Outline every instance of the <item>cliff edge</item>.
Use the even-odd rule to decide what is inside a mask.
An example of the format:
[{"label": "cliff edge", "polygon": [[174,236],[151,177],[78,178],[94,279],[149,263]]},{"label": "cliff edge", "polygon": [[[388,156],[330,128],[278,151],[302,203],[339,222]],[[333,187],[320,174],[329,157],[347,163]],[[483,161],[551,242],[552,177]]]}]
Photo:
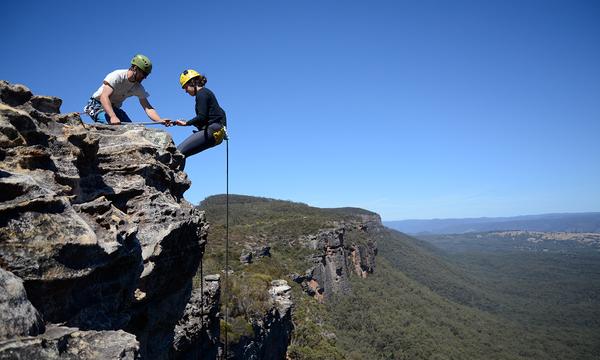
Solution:
[{"label": "cliff edge", "polygon": [[[53,97],[33,95],[27,87],[0,81],[0,324],[0,359],[25,358],[120,358],[140,358],[157,359],[181,357],[180,347],[173,346],[176,325],[181,333],[182,320],[192,293],[192,281],[204,251],[208,227],[203,213],[182,198],[191,184],[182,169],[183,158],[167,132],[134,125],[112,126],[83,124],[77,113],[60,114],[61,99]],[[218,302],[214,285],[210,285],[212,300]],[[186,351],[194,351],[194,344],[186,344]],[[210,338],[218,338],[218,329]]]}]

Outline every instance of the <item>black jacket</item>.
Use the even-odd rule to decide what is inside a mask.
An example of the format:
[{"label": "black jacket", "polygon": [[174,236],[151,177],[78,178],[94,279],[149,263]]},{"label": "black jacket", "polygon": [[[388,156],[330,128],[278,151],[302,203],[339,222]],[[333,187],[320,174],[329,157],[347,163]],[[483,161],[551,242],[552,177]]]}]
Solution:
[{"label": "black jacket", "polygon": [[224,127],[226,124],[226,116],[224,110],[220,107],[216,98],[213,92],[204,87],[198,91],[196,95],[196,103],[195,105],[196,117],[186,122],[187,125],[195,125],[199,130],[213,123],[219,123]]}]

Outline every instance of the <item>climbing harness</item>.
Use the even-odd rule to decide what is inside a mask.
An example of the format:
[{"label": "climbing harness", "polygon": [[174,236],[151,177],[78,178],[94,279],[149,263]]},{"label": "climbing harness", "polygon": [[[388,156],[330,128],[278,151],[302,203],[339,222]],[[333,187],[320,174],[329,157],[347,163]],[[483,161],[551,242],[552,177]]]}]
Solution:
[{"label": "climbing harness", "polygon": [[219,145],[225,138],[226,140],[226,129],[224,125],[222,128],[218,130],[213,133],[213,136],[215,140],[215,145]]},{"label": "climbing harness", "polygon": [[103,111],[103,108],[101,104],[98,100],[94,98],[90,98],[84,109],[83,113],[79,113],[80,115],[82,114],[86,114],[90,116],[94,121],[97,121],[97,116],[100,111]]}]

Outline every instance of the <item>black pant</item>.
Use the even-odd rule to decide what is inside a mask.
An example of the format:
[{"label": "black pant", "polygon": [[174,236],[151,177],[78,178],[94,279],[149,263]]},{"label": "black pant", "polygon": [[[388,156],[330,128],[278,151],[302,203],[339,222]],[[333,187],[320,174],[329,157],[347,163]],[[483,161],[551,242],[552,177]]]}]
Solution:
[{"label": "black pant", "polygon": [[213,134],[222,128],[222,125],[218,123],[213,123],[196,132],[184,140],[178,147],[178,149],[186,158],[193,155],[212,147],[216,145],[216,141]]}]

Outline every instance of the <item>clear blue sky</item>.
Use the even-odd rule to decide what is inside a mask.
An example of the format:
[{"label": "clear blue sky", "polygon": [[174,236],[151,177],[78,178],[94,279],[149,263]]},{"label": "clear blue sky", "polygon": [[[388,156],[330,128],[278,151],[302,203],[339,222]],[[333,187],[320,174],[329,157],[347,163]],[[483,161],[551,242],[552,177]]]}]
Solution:
[{"label": "clear blue sky", "polygon": [[[190,67],[208,75],[207,87],[214,91],[228,116],[230,137],[230,192],[298,201],[321,207],[357,206],[380,213],[384,220],[415,218],[501,216],[555,212],[600,211],[600,2],[563,0],[431,1],[169,1],[17,1],[2,2],[3,33],[0,78],[28,85],[34,93],[62,97],[62,112],[79,111],[109,71],[127,67],[133,54],[144,53],[154,62],[154,72],[143,84],[151,94],[150,101],[164,118],[191,118],[194,114],[194,101],[179,88],[178,73]],[[194,204],[210,195],[225,192],[225,145],[189,158],[186,170],[194,183],[185,197]],[[124,108],[136,121],[148,121],[135,98],[125,102]],[[168,129],[177,144],[191,133],[191,128]]]}]

